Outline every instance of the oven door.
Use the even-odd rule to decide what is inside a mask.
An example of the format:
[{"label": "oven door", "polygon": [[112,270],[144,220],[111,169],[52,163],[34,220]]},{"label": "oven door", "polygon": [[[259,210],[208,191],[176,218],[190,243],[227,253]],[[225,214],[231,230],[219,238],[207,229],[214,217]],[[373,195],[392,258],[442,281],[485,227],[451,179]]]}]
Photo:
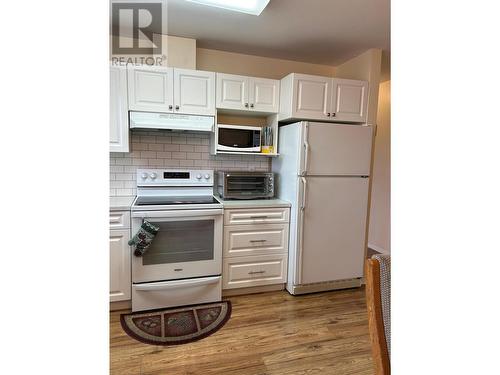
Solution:
[{"label": "oven door", "polygon": [[144,219],[159,227],[159,231],[142,257],[132,256],[132,283],[138,283],[179,279],[217,275],[221,275],[223,209],[204,209],[202,210],[183,210],[161,211],[132,212],[132,233],[135,234],[139,229]]}]

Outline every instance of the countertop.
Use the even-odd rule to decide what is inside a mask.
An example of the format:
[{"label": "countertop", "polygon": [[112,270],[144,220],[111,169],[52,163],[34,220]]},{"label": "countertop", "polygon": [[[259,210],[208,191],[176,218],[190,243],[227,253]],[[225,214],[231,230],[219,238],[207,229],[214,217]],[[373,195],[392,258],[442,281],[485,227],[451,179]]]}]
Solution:
[{"label": "countertop", "polygon": [[244,200],[225,200],[218,196],[216,198],[221,201],[224,207],[229,209],[232,208],[251,208],[274,207],[291,207],[291,204],[287,201],[282,200],[278,199],[266,199]]},{"label": "countertop", "polygon": [[126,211],[130,210],[130,208],[135,198],[135,196],[113,196],[115,197],[110,197],[110,211]]},{"label": "countertop", "polygon": [[[278,199],[266,199],[244,200],[225,200],[217,196],[216,198],[223,204],[224,208],[246,208],[281,207],[291,207],[290,203],[286,201]],[[130,208],[136,196],[115,196],[110,198],[110,211],[126,211],[130,210]]]}]

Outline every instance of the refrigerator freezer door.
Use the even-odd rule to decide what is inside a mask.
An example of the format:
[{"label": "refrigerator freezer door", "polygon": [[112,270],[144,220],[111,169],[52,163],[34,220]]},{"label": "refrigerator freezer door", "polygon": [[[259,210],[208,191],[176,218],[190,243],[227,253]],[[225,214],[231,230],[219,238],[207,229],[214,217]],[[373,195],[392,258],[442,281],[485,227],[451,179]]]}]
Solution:
[{"label": "refrigerator freezer door", "polygon": [[299,212],[300,219],[298,224],[302,238],[299,240],[297,266],[299,270],[295,282],[302,284],[362,277],[365,252],[368,190],[369,178],[355,177],[306,177],[305,192],[301,203],[305,208]]},{"label": "refrigerator freezer door", "polygon": [[300,170],[303,175],[344,175],[357,176],[370,174],[371,149],[372,145],[372,127],[367,126],[309,122],[310,123],[303,123],[303,146],[301,149],[301,166]]}]

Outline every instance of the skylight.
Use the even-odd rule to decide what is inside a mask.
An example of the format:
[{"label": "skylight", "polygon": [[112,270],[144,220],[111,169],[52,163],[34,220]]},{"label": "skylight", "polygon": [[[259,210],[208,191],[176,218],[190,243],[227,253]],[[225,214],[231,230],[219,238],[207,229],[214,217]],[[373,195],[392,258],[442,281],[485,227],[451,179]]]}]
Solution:
[{"label": "skylight", "polygon": [[260,15],[264,8],[266,7],[270,0],[185,0],[187,1],[204,5],[221,8],[233,11],[245,13],[253,15]]}]

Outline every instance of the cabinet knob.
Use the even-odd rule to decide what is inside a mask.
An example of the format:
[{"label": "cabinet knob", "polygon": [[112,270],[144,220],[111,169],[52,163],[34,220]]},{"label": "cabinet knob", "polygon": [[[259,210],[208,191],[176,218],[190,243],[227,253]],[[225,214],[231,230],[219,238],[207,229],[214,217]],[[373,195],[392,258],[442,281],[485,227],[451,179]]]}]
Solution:
[{"label": "cabinet knob", "polygon": [[179,110],[179,105],[176,105],[175,108],[177,110]]},{"label": "cabinet knob", "polygon": [[336,113],[332,113],[331,116],[334,117],[336,116]]},{"label": "cabinet knob", "polygon": [[330,113],[327,113],[327,116],[330,117]]},{"label": "cabinet knob", "polygon": [[249,105],[251,106],[249,107],[254,108],[254,104],[253,103]]},{"label": "cabinet knob", "polygon": [[249,105],[249,104],[250,103],[246,103],[244,104],[247,109]]},{"label": "cabinet knob", "polygon": [[173,105],[169,105],[168,107],[171,111],[173,109]]}]

